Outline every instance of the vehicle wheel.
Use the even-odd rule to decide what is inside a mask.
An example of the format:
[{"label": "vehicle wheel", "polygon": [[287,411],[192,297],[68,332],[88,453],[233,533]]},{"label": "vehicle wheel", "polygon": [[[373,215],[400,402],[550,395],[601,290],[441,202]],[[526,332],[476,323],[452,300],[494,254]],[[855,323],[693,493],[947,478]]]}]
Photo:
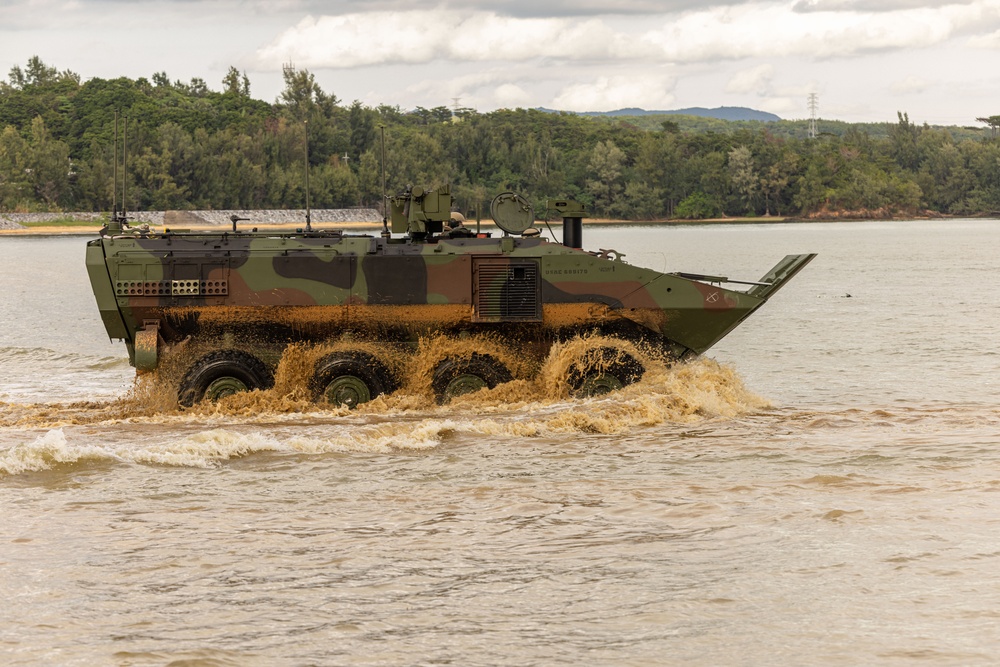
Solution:
[{"label": "vehicle wheel", "polygon": [[315,401],[326,401],[331,404],[353,408],[362,403],[368,402],[380,394],[393,392],[397,388],[394,377],[380,361],[372,355],[361,352],[340,352],[329,354],[317,362],[310,385]]},{"label": "vehicle wheel", "polygon": [[256,389],[265,389],[273,386],[273,375],[266,365],[254,356],[238,350],[221,350],[206,355],[193,364],[180,383],[178,397],[180,405],[189,407],[205,399],[215,402],[227,396]]},{"label": "vehicle wheel", "polygon": [[493,388],[498,385],[513,380],[512,375],[504,364],[491,355],[474,353],[469,357],[447,357],[436,366],[432,382],[432,388],[439,404],[444,404],[456,397],[485,388]]},{"label": "vehicle wheel", "polygon": [[587,351],[581,358],[572,365],[567,376],[567,380],[573,395],[578,397],[599,396],[618,390],[641,379],[645,371],[643,365],[631,355],[621,350],[611,347],[599,347]]}]

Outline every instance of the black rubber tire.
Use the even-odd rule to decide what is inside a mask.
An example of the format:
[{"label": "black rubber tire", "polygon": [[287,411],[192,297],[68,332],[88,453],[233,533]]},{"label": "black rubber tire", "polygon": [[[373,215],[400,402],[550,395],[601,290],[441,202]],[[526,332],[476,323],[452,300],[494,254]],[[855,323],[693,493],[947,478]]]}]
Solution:
[{"label": "black rubber tire", "polygon": [[[601,382],[602,378],[616,381],[621,388],[641,379],[645,372],[643,364],[626,352],[612,347],[591,348],[576,362],[571,367],[567,375],[567,381],[574,396],[588,396],[601,395],[613,390],[612,383]],[[593,391],[595,387],[604,390]]]},{"label": "black rubber tire", "polygon": [[[339,378],[352,378],[364,384],[368,394],[367,399],[355,392],[349,391],[355,397],[337,404],[346,405],[352,408],[361,403],[372,399],[379,395],[393,392],[399,387],[393,375],[384,364],[371,354],[355,351],[329,353],[317,362],[310,384],[313,399],[318,402],[327,399],[326,393],[331,384]],[[347,389],[351,390],[350,380]]]},{"label": "black rubber tire", "polygon": [[178,391],[178,400],[181,406],[189,407],[205,398],[206,392],[214,382],[230,378],[237,380],[245,386],[247,391],[270,388],[274,383],[273,374],[266,364],[250,354],[239,350],[220,350],[205,355],[192,365],[180,383]]},{"label": "black rubber tire", "polygon": [[445,404],[455,397],[464,393],[469,393],[479,387],[465,387],[469,390],[458,393],[449,390],[449,385],[464,377],[470,377],[478,378],[485,387],[491,389],[498,385],[512,380],[513,376],[505,365],[494,357],[487,354],[474,353],[469,357],[447,357],[438,364],[434,372],[432,387],[438,404]]}]

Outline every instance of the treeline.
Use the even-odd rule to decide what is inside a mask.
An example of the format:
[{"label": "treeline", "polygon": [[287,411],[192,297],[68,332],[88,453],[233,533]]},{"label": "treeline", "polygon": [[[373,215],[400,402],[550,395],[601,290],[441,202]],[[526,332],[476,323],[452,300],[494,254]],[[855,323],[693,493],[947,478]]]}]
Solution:
[{"label": "treeline", "polygon": [[828,124],[816,139],[803,135],[800,123],[757,124],[695,121],[674,116],[605,119],[521,109],[486,113],[442,107],[404,112],[399,107],[346,104],[320,87],[308,71],[285,68],[283,92],[273,104],[251,98],[249,78],[231,67],[218,92],[201,80],[173,81],[163,71],[148,79],[80,80],[79,74],[50,67],[35,56],[23,67],[14,67],[0,89],[0,211],[110,211],[113,201],[114,117],[128,118],[128,210],[303,208],[308,158],[311,205],[318,208],[377,207],[381,201],[380,126],[385,128],[387,187],[392,193],[412,183],[432,188],[449,182],[461,209],[469,215],[501,191],[516,191],[543,209],[548,198],[577,198],[587,205],[593,216],[640,220],[772,214],[799,215],[850,212],[880,216],[924,211],[964,215],[1000,212],[1000,142],[994,135],[1000,119],[988,129],[921,127],[899,113],[898,122],[877,127]]}]

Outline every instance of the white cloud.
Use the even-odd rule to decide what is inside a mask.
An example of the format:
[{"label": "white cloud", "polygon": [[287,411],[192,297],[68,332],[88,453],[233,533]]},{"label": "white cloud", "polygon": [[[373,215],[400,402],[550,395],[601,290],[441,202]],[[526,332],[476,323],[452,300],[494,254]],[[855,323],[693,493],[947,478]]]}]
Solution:
[{"label": "white cloud", "polygon": [[[542,106],[581,110],[627,107],[746,106],[803,116],[807,89],[822,90],[823,117],[894,119],[901,100],[914,118],[964,121],[959,108],[989,108],[1000,81],[994,73],[1000,48],[1000,0],[546,0],[212,0],[0,0],[0,75],[36,54],[49,65],[78,72],[84,77],[146,76],[165,69],[173,80],[201,77],[217,88],[229,64],[248,72],[254,96],[273,100],[282,88],[281,65],[289,61],[313,72],[323,87],[344,99],[412,108],[450,105],[452,98],[483,111],[502,106]],[[143,45],[124,59],[108,58],[122,40]],[[185,48],[177,49],[177,34],[185,34]]]},{"label": "white cloud", "polygon": [[448,45],[448,51],[455,59],[519,61],[538,58],[549,58],[561,60],[616,59],[629,49],[626,35],[617,33],[598,19],[579,20],[557,19],[519,19],[480,13],[461,21]]},{"label": "white cloud", "polygon": [[762,110],[777,114],[786,117],[792,112],[803,112],[804,106],[804,98],[774,97],[763,101],[756,105]]},{"label": "white cloud", "polygon": [[[488,7],[490,11],[506,16],[537,18],[542,17],[557,17],[650,15],[681,11],[712,5],[728,5],[739,4],[747,0],[544,0],[491,0],[487,2],[480,0],[284,0],[302,7],[303,11],[330,14],[360,13],[366,11],[402,11],[441,9],[451,12],[468,12]],[[273,0],[253,0],[258,4],[269,4]],[[229,0],[235,3],[248,0]],[[182,2],[199,0],[172,0]]]},{"label": "white cloud", "polygon": [[649,17],[637,25],[659,22],[659,28],[631,31],[607,17],[584,18],[516,18],[483,11],[462,12],[443,9],[360,13],[305,18],[258,51],[258,60],[265,69],[273,69],[290,60],[303,67],[339,69],[395,63],[427,63],[437,60],[467,62],[551,60],[561,62],[699,62],[756,57],[825,57],[848,56],[877,51],[928,47],[967,32],[990,30],[1000,26],[1000,0],[984,0],[941,7],[913,7],[911,2],[896,2],[900,10],[875,12],[861,9],[861,4],[845,0],[832,6],[848,8],[844,11],[791,11],[787,3],[759,2]]},{"label": "white cloud", "polygon": [[644,42],[661,49],[664,58],[678,62],[688,62],[755,57],[779,57],[798,56],[819,58],[854,55],[877,51],[925,47],[941,43],[962,32],[1000,24],[1000,0],[982,0],[970,5],[950,5],[940,8],[918,8],[880,13],[860,11],[801,13],[791,12],[782,4],[749,4],[734,8],[719,8],[684,15],[678,20],[642,36]]},{"label": "white cloud", "polygon": [[417,12],[378,12],[305,18],[258,51],[258,61],[273,68],[289,59],[304,67],[319,68],[345,68],[396,63],[425,63],[440,59],[459,61],[522,61],[544,58],[561,60],[620,59],[631,49],[628,36],[612,30],[598,19],[577,20],[553,18],[525,19],[502,17],[490,12],[479,12],[465,15],[437,10]]},{"label": "white cloud", "polygon": [[400,89],[408,104],[426,106],[428,100],[446,100],[450,103],[454,98],[459,97],[461,105],[473,108],[515,108],[535,105],[536,96],[528,89],[539,82],[539,73],[531,68],[514,66],[479,70],[470,74],[453,73],[451,77],[433,77],[420,79],[409,83]]},{"label": "white cloud", "polygon": [[726,92],[743,94],[752,93],[762,96],[769,94],[774,71],[773,65],[763,64],[758,66],[738,72],[730,79],[726,86]]},{"label": "white cloud", "polygon": [[976,4],[976,0],[938,0],[934,1],[922,0],[798,0],[792,4],[792,10],[797,12],[834,11],[884,12],[918,8],[938,7],[961,4],[965,5]]},{"label": "white cloud", "polygon": [[503,108],[513,108],[529,106],[533,98],[531,94],[518,85],[508,83],[498,86],[493,95],[493,101],[496,106]]},{"label": "white cloud", "polygon": [[915,76],[909,76],[904,79],[895,82],[890,85],[890,91],[896,94],[904,94],[921,93],[927,90],[931,84],[922,78]]},{"label": "white cloud", "polygon": [[1000,49],[1000,30],[988,34],[971,37],[968,41],[969,45],[975,48],[992,49]]},{"label": "white cloud", "polygon": [[599,77],[593,82],[572,84],[564,88],[551,102],[556,109],[579,111],[608,111],[630,107],[636,107],[652,110],[667,109],[673,103],[674,97],[671,93],[674,83],[670,77],[656,74],[644,74],[635,76],[620,75]]}]

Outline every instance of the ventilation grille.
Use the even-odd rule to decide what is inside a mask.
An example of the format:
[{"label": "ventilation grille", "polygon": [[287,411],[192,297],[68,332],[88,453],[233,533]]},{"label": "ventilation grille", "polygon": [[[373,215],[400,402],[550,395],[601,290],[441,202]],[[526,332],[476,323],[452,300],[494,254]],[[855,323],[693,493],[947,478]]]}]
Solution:
[{"label": "ventilation grille", "polygon": [[223,296],[228,295],[228,281],[222,280],[175,280],[171,281],[116,281],[116,296]]},{"label": "ventilation grille", "polygon": [[170,295],[171,291],[171,285],[170,281],[116,281],[116,296],[157,296]]},{"label": "ventilation grille", "polygon": [[541,312],[539,294],[539,277],[538,264],[534,262],[526,262],[512,263],[507,260],[494,263],[478,262],[476,268],[476,318],[481,321],[541,321]]}]

